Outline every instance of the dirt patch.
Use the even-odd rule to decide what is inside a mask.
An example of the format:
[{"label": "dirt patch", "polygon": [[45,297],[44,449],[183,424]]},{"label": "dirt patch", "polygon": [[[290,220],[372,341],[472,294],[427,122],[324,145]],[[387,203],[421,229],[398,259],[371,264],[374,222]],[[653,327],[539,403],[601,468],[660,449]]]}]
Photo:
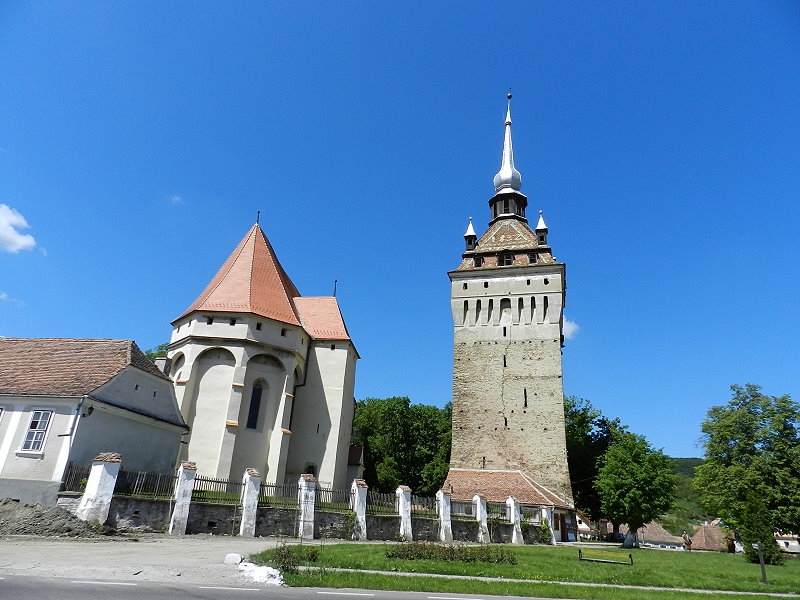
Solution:
[{"label": "dirt patch", "polygon": [[0,502],[0,535],[32,535],[56,537],[70,537],[91,538],[99,535],[90,525],[74,516],[64,508],[56,506],[46,507],[26,504],[3,498]]}]

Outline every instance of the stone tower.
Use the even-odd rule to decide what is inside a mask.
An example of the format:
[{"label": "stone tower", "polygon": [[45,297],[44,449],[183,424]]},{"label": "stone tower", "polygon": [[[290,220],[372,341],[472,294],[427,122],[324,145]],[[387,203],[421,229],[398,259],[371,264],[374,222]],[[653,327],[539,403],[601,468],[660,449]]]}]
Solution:
[{"label": "stone tower", "polygon": [[565,265],[556,261],[548,244],[548,229],[540,211],[535,229],[531,229],[526,218],[527,198],[521,192],[521,176],[514,166],[509,93],[501,168],[494,178],[495,195],[489,200],[491,219],[485,233],[478,238],[470,220],[465,236],[466,248],[458,268],[449,273],[451,284],[451,305],[454,322],[453,421],[450,481],[463,481],[467,472],[478,478],[484,470],[498,472],[498,481],[503,479],[500,472],[518,472],[556,496],[567,506],[573,503],[566,453],[562,375],[563,309],[565,298]]}]

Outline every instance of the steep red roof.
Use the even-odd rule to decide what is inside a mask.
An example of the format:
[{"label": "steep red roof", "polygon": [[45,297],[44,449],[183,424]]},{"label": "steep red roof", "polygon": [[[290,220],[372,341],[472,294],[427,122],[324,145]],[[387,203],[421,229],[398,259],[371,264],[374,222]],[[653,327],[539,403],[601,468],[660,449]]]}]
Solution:
[{"label": "steep red roof", "polygon": [[303,327],[309,335],[316,339],[345,340],[350,339],[335,297],[295,297],[294,302],[299,314]]},{"label": "steep red roof", "polygon": [[481,494],[487,501],[496,502],[505,502],[508,497],[513,497],[522,504],[527,504],[565,508],[571,508],[565,501],[528,477],[520,471],[482,470],[455,469],[451,468],[442,489],[451,493],[452,500],[471,500],[475,494]]},{"label": "steep red roof", "polygon": [[130,365],[162,378],[167,379],[131,340],[49,338],[41,339],[19,338],[0,338],[0,394],[79,396],[88,394],[102,385]]},{"label": "steep red roof", "polygon": [[255,224],[228,258],[200,296],[179,318],[196,311],[221,312],[243,312],[255,314],[289,324],[300,325],[300,321],[293,302],[300,294],[282,267],[274,251],[260,226]]}]

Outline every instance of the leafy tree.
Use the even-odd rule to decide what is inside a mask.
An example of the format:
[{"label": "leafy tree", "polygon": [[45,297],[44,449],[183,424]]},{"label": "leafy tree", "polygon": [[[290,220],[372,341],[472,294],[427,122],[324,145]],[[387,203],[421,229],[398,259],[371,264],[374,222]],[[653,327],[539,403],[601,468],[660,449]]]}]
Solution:
[{"label": "leafy tree", "polygon": [[365,447],[365,479],[370,488],[384,492],[392,492],[400,485],[408,485],[417,494],[431,496],[437,492],[447,475],[449,464],[451,427],[451,411],[449,403],[444,409],[427,405],[411,404],[407,397],[395,397],[386,399],[368,398],[357,402],[353,425],[352,443]]},{"label": "leafy tree", "polygon": [[757,561],[757,555],[750,545],[760,540],[763,546],[765,561],[773,564],[780,561],[780,555],[772,541],[774,532],[800,531],[800,406],[787,395],[776,397],[762,394],[759,385],[731,386],[732,398],[728,405],[711,407],[702,425],[705,462],[696,469],[695,487],[700,493],[703,506],[724,519],[741,537],[748,560]]},{"label": "leafy tree", "polygon": [[662,451],[652,449],[644,437],[625,431],[616,430],[613,434],[613,440],[601,461],[601,466],[595,483],[600,497],[602,511],[615,525],[626,523],[629,529],[624,544],[625,548],[638,547],[637,530],[670,508],[672,504],[675,481],[672,462]]},{"label": "leafy tree", "polygon": [[150,360],[154,360],[155,358],[166,357],[168,349],[168,343],[162,343],[155,347],[145,350],[144,353]]},{"label": "leafy tree", "polygon": [[599,471],[599,461],[610,446],[615,431],[624,430],[618,419],[608,419],[586,399],[575,396],[564,397],[566,440],[569,468],[575,505],[595,521],[603,517],[599,495],[594,483]]}]

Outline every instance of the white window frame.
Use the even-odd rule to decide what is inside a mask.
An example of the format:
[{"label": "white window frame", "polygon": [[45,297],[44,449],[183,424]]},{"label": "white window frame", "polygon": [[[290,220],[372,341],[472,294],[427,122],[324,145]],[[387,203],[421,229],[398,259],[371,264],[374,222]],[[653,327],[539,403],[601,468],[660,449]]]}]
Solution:
[{"label": "white window frame", "polygon": [[[43,453],[53,415],[53,410],[36,409],[31,411],[31,416],[28,427],[22,440],[20,452],[33,453]],[[44,427],[40,426],[44,420]],[[46,414],[46,422],[44,417]]]}]

